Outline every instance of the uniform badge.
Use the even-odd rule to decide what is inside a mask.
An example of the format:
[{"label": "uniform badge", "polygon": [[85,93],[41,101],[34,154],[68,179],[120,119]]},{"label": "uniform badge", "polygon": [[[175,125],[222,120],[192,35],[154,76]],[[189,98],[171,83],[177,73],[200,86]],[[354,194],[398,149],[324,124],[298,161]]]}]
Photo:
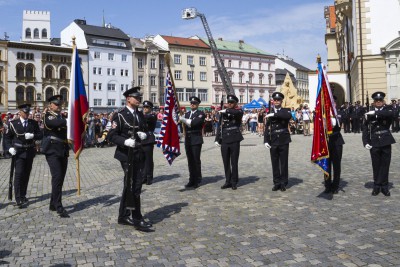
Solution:
[{"label": "uniform badge", "polygon": [[112,123],[112,129],[113,129],[117,128],[117,124],[114,120]]},{"label": "uniform badge", "polygon": [[48,119],[51,120],[55,119],[55,116],[50,115],[49,117],[48,115]]}]

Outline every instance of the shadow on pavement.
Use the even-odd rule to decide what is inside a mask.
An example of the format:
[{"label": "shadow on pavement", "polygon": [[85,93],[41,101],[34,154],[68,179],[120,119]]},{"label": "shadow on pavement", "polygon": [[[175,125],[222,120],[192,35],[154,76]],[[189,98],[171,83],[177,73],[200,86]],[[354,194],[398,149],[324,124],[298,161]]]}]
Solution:
[{"label": "shadow on pavement", "polygon": [[289,177],[288,181],[288,185],[285,187],[288,189],[299,184],[303,183],[303,179],[301,179],[294,177]]},{"label": "shadow on pavement", "polygon": [[216,176],[204,177],[203,176],[202,181],[200,185],[203,186],[208,184],[215,183],[223,179],[224,179],[224,177],[220,175]]},{"label": "shadow on pavement", "polygon": [[246,185],[249,184],[257,182],[260,178],[255,176],[247,176],[249,177],[239,178],[238,185],[238,187],[241,187]]},{"label": "shadow on pavement", "polygon": [[4,258],[10,255],[11,255],[12,252],[8,250],[0,250],[0,265],[3,265],[10,264],[9,262],[2,260]]},{"label": "shadow on pavement", "polygon": [[58,264],[50,265],[50,267],[70,267],[73,265],[66,263],[62,263]]},{"label": "shadow on pavement", "polygon": [[181,177],[180,176],[180,174],[172,174],[168,175],[164,175],[156,177],[154,177],[153,182],[154,183],[165,181],[171,180],[177,178]]},{"label": "shadow on pavement", "polygon": [[[372,181],[368,182],[367,182],[364,184],[365,188],[369,189],[373,189],[374,185],[374,182]],[[389,189],[392,189],[393,187],[393,183],[389,182],[388,185]]]},{"label": "shadow on pavement", "polygon": [[333,200],[333,194],[331,193],[326,193],[322,192],[316,197],[328,200]]},{"label": "shadow on pavement", "polygon": [[152,211],[148,213],[144,216],[148,218],[153,222],[151,223],[156,224],[164,220],[169,218],[173,215],[179,213],[180,213],[182,208],[188,206],[188,202],[180,202],[182,203],[177,203],[161,207]]},{"label": "shadow on pavement", "polygon": [[104,206],[110,206],[116,203],[120,202],[120,198],[115,195],[106,195],[102,196],[80,202],[74,205],[72,205],[65,207],[70,214],[86,209],[99,204],[104,203]]}]

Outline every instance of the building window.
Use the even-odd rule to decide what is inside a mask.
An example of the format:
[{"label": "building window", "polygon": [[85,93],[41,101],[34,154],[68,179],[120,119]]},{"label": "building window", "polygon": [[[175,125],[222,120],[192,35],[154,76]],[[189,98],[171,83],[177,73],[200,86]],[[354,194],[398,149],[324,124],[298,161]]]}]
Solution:
[{"label": "building window", "polygon": [[125,90],[128,90],[129,86],[127,83],[125,86]]},{"label": "building window", "polygon": [[25,75],[25,67],[23,63],[19,63],[18,65],[17,63],[16,70],[16,75],[17,79],[20,79],[24,77]]},{"label": "building window", "polygon": [[187,73],[187,77],[188,81],[194,81],[194,71],[188,71]]},{"label": "building window", "polygon": [[228,67],[232,67],[232,61],[230,60],[228,60]]},{"label": "building window", "polygon": [[208,89],[198,89],[198,97],[199,97],[201,101],[207,102],[208,100]]},{"label": "building window", "polygon": [[239,97],[239,103],[244,103],[244,97],[245,96],[241,95]]},{"label": "building window", "polygon": [[179,101],[185,101],[184,98],[185,93],[183,88],[176,88],[176,93]]},{"label": "building window", "polygon": [[54,94],[54,89],[50,87],[48,87],[45,92],[45,96],[47,98],[45,98],[46,100],[53,96]]},{"label": "building window", "polygon": [[272,85],[272,80],[273,76],[274,75],[270,74],[269,73],[268,78],[269,85]]},{"label": "building window", "polygon": [[34,38],[37,39],[39,38],[39,31],[36,27],[34,30]]},{"label": "building window", "polygon": [[60,60],[62,63],[67,63],[67,57],[63,56],[62,57],[61,55]]},{"label": "building window", "polygon": [[253,73],[249,73],[249,83],[252,84],[253,82]]},{"label": "building window", "polygon": [[160,59],[160,65],[159,63],[160,70],[163,70],[164,68],[164,60],[162,59]]},{"label": "building window", "polygon": [[239,68],[242,68],[242,61],[239,61]]},{"label": "building window", "polygon": [[47,66],[45,69],[45,78],[53,78],[53,67],[51,66]]},{"label": "building window", "polygon": [[262,63],[260,61],[259,66],[259,70],[262,70]]},{"label": "building window", "polygon": [[18,105],[22,104],[24,101],[24,89],[21,85],[20,87],[17,87],[16,90],[16,100]]},{"label": "building window", "polygon": [[122,57],[122,62],[127,62],[127,55],[123,54]]},{"label": "building window", "polygon": [[156,84],[156,76],[152,75],[151,77],[150,75],[150,84],[151,86],[155,86]]},{"label": "building window", "polygon": [[99,67],[97,72],[100,76],[102,73],[102,68]]},{"label": "building window", "polygon": [[102,89],[102,83],[99,83],[98,86],[98,90],[101,91]]},{"label": "building window", "polygon": [[121,102],[121,106],[125,106],[126,104],[126,99],[122,99]]},{"label": "building window", "polygon": [[116,72],[116,70],[114,69],[112,69],[112,75],[115,76]]},{"label": "building window", "polygon": [[206,66],[206,57],[200,57],[199,60],[200,66]]},{"label": "building window", "polygon": [[189,101],[191,96],[194,96],[196,93],[196,89],[188,88],[186,88],[185,99],[182,101]]},{"label": "building window", "polygon": [[268,70],[269,72],[271,68],[271,64],[269,62],[268,66]]},{"label": "building window", "polygon": [[108,91],[115,91],[115,84],[112,83],[108,83],[107,87],[108,85]]},{"label": "building window", "polygon": [[252,69],[252,62],[249,62],[249,69]]},{"label": "building window", "polygon": [[122,68],[120,71],[121,76],[125,75],[124,74],[124,70]]},{"label": "building window", "polygon": [[97,83],[93,83],[93,90],[97,90]]},{"label": "building window", "polygon": [[46,55],[46,61],[48,62],[52,62],[53,60],[52,56],[50,55]]},{"label": "building window", "polygon": [[259,84],[262,85],[263,84],[263,80],[264,76],[265,75],[261,74],[259,76]]},{"label": "building window", "polygon": [[160,86],[163,86],[165,84],[164,77],[160,76],[159,78],[159,82]]},{"label": "building window", "polygon": [[127,70],[125,70],[125,76],[128,77],[129,75],[129,71]]},{"label": "building window", "polygon": [[152,103],[156,103],[157,101],[157,93],[152,92],[151,95],[151,101]]},{"label": "building window", "polygon": [[179,70],[175,70],[174,72],[175,76],[174,74],[175,77],[175,80],[181,80],[181,71]]},{"label": "building window", "polygon": [[28,27],[25,31],[25,38],[31,38],[31,29],[29,28]]},{"label": "building window", "polygon": [[156,69],[156,59],[154,58],[153,57],[150,61],[150,68],[152,69]]},{"label": "building window", "polygon": [[108,60],[110,61],[114,61],[114,53],[108,53]]},{"label": "building window", "polygon": [[30,64],[26,65],[26,77],[29,78],[33,78],[34,76],[34,66]]},{"label": "building window", "polygon": [[138,69],[143,69],[143,59],[144,58],[140,57],[138,59]]},{"label": "building window", "polygon": [[242,73],[239,73],[239,83],[242,84],[243,84],[243,81],[244,73],[240,72]]},{"label": "building window", "polygon": [[102,99],[92,99],[94,100],[93,104],[95,105],[93,106],[101,106],[102,104]]},{"label": "building window", "polygon": [[17,52],[17,59],[25,59],[25,53],[23,52]]},{"label": "building window", "polygon": [[93,74],[96,74],[97,72],[97,68],[95,67],[93,67]]},{"label": "building window", "polygon": [[181,64],[181,55],[175,54],[174,57],[174,64]]},{"label": "building window", "polygon": [[220,97],[217,93],[215,96],[215,103],[219,103],[220,101],[220,99],[219,101]]},{"label": "building window", "polygon": [[111,75],[111,68],[107,68],[107,75]]},{"label": "building window", "polygon": [[27,88],[26,89],[26,103],[31,104],[34,102],[34,89],[33,87],[29,87]]},{"label": "building window", "polygon": [[187,65],[194,65],[194,57],[192,56],[187,56]]},{"label": "building window", "polygon": [[207,73],[205,72],[200,72],[200,81],[206,81],[207,79]]},{"label": "building window", "polygon": [[122,93],[124,90],[124,84],[122,84],[120,85],[121,91]]},{"label": "building window", "polygon": [[60,74],[59,72],[60,78],[61,79],[65,79],[63,80],[67,79],[67,68],[64,66],[60,68]]},{"label": "building window", "polygon": [[64,102],[67,102],[68,100],[68,90],[66,88],[62,88],[60,91],[61,99],[63,99]]},{"label": "building window", "polygon": [[115,99],[108,99],[107,104],[107,106],[115,106]]},{"label": "building window", "polygon": [[138,86],[142,86],[143,84],[143,76],[139,75],[141,76],[138,76]]},{"label": "building window", "polygon": [[219,81],[219,76],[218,72],[214,72],[214,81],[217,82]]},{"label": "building window", "polygon": [[43,39],[47,38],[47,29],[42,29],[42,39]]},{"label": "building window", "polygon": [[101,53],[97,51],[95,51],[94,54],[94,58],[96,59],[100,59],[101,57]]}]

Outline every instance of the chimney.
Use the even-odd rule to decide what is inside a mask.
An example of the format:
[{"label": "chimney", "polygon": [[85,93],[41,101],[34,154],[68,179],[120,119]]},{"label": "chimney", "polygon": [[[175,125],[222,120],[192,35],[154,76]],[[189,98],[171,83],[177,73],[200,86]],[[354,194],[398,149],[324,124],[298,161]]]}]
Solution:
[{"label": "chimney", "polygon": [[239,40],[239,43],[242,44],[244,43],[244,40]]},{"label": "chimney", "polygon": [[223,41],[223,38],[221,37],[217,39],[220,41]]},{"label": "chimney", "polygon": [[74,22],[79,25],[86,25],[86,20],[79,19],[75,19]]}]

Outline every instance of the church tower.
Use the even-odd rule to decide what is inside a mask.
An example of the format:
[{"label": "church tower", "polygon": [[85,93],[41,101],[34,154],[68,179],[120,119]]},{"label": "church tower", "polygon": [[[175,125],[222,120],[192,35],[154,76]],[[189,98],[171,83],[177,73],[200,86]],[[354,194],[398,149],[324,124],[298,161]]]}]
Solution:
[{"label": "church tower", "polygon": [[24,10],[23,13],[22,36],[22,42],[45,43],[50,43],[51,36],[50,25],[50,11],[38,11]]}]

